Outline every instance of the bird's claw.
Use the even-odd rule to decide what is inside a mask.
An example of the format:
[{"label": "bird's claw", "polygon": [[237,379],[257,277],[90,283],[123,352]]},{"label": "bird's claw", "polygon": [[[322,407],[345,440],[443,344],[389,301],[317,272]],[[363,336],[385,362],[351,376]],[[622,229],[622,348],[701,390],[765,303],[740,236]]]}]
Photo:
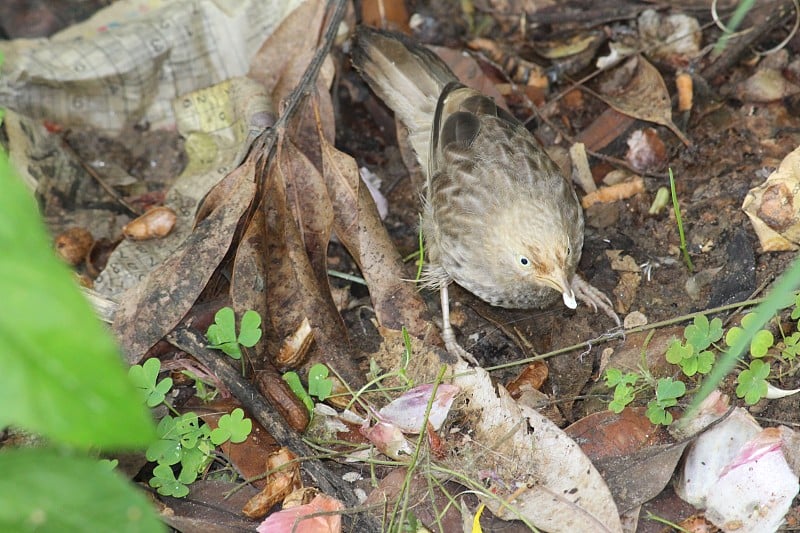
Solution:
[{"label": "bird's claw", "polygon": [[607,315],[614,320],[617,326],[621,326],[621,322],[619,317],[613,309],[612,301],[601,291],[583,279],[580,275],[576,274],[573,278],[571,286],[577,298],[581,300],[595,312],[600,308]]}]

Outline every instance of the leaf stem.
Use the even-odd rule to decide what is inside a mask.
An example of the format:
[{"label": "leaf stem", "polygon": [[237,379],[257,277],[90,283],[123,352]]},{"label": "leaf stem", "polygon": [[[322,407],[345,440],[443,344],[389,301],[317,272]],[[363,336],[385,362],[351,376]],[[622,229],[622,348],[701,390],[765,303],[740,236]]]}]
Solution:
[{"label": "leaf stem", "polygon": [[669,167],[669,175],[671,195],[679,233],[680,241],[680,249],[683,255],[684,260],[690,273],[693,273],[694,267],[688,252],[682,221],[681,211],[677,197],[674,179],[672,169]]}]

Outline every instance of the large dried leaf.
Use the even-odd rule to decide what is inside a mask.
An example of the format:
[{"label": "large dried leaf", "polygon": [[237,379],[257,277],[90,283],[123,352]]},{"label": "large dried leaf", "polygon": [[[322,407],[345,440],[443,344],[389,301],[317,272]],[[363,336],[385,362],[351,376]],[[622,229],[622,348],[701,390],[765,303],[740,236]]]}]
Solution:
[{"label": "large dried leaf", "polygon": [[401,257],[391,242],[379,216],[373,200],[366,186],[362,186],[356,162],[352,157],[339,151],[322,137],[323,173],[334,210],[334,228],[338,237],[355,259],[368,285],[372,302],[379,322],[382,326],[399,330],[403,325],[413,334],[420,337],[425,335],[430,322],[425,318],[426,307],[413,284],[407,280],[408,274],[404,269]]},{"label": "large dried leaf", "polygon": [[[317,48],[325,12],[325,2],[318,0],[307,0],[285,18],[280,25],[268,38],[251,61],[248,76],[263,84],[272,96],[272,101],[277,103],[286,98],[299,82]],[[332,80],[332,64],[329,63],[321,75],[322,80]]]},{"label": "large dried leaf", "polygon": [[622,68],[630,68],[635,65],[634,75],[625,86],[623,92],[617,95],[600,95],[601,98],[618,111],[638,119],[647,121],[662,125],[668,128],[687,146],[692,144],[672,121],[671,106],[671,100],[665,83],[657,69],[642,56],[634,56],[624,64]]},{"label": "large dried leaf", "polygon": [[[268,316],[266,279],[267,275],[265,221],[263,211],[259,209],[255,211],[239,243],[233,264],[230,287],[230,294],[232,303],[238,317],[248,310],[254,310],[262,317]],[[254,355],[263,357],[267,352],[267,335],[262,335],[261,340],[248,352]],[[250,362],[258,369],[263,368],[263,360],[257,359]]]},{"label": "large dried leaf", "polygon": [[688,441],[676,443],[663,428],[653,426],[644,414],[644,409],[627,409],[620,414],[604,411],[587,416],[565,429],[566,433],[577,441],[607,482],[621,513],[629,511],[658,495],[671,480],[678,462]]},{"label": "large dried leaf", "polygon": [[349,382],[354,383],[361,381],[350,356],[346,330],[332,299],[327,282],[321,286],[306,250],[300,230],[287,203],[286,171],[293,163],[287,159],[289,152],[281,140],[275,158],[268,171],[263,200],[266,227],[267,287],[267,314],[264,321],[273,327],[265,329],[273,342],[279,342],[291,335],[306,317],[311,324],[316,341],[311,350],[313,360],[321,360],[337,368]]},{"label": "large dried leaf", "polygon": [[466,419],[474,421],[471,439],[461,446],[458,459],[450,462],[449,467],[472,479],[480,469],[490,481],[490,489],[497,498],[485,499],[485,503],[496,516],[509,520],[523,517],[535,526],[550,532],[592,531],[597,532],[621,532],[622,528],[616,506],[606,483],[575,441],[546,418],[531,408],[517,404],[502,386],[496,391],[486,371],[480,368],[470,369],[462,362],[455,366],[453,384],[461,387],[467,402],[462,411]]},{"label": "large dried leaf", "polygon": [[224,180],[234,182],[227,202],[219,204],[205,219],[198,223],[193,232],[170,258],[149,273],[143,281],[123,295],[113,326],[129,364],[137,364],[147,350],[173,329],[192,306],[230,247],[238,223],[252,201],[255,190],[254,175],[256,158],[250,157]]}]

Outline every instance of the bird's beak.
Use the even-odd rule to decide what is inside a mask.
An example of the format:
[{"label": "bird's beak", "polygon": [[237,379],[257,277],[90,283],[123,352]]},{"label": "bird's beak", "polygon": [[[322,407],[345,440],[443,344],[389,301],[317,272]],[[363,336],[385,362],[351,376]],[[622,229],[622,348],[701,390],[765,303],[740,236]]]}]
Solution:
[{"label": "bird's beak", "polygon": [[558,273],[551,277],[544,278],[545,283],[562,294],[562,298],[564,303],[569,309],[577,309],[577,304],[574,292],[569,282],[563,273]]}]

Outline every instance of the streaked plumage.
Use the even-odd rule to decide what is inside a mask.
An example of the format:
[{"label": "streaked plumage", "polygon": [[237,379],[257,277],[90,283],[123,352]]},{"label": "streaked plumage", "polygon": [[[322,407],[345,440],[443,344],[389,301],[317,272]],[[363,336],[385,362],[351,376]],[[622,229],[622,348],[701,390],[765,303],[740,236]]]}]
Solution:
[{"label": "streaked plumage", "polygon": [[576,295],[596,309],[598,305],[618,321],[606,297],[575,274],[582,248],[584,227],[583,214],[574,191],[532,135],[515,118],[479,92],[464,86],[434,53],[395,34],[362,27],[358,30],[352,61],[371,86],[409,130],[409,139],[427,175],[422,222],[428,258],[423,283],[442,292],[443,336],[448,350],[474,360],[457,344],[449,322],[447,286],[454,281],[492,305],[513,308],[539,308],[552,304],[561,295],[565,304],[574,309]]}]

